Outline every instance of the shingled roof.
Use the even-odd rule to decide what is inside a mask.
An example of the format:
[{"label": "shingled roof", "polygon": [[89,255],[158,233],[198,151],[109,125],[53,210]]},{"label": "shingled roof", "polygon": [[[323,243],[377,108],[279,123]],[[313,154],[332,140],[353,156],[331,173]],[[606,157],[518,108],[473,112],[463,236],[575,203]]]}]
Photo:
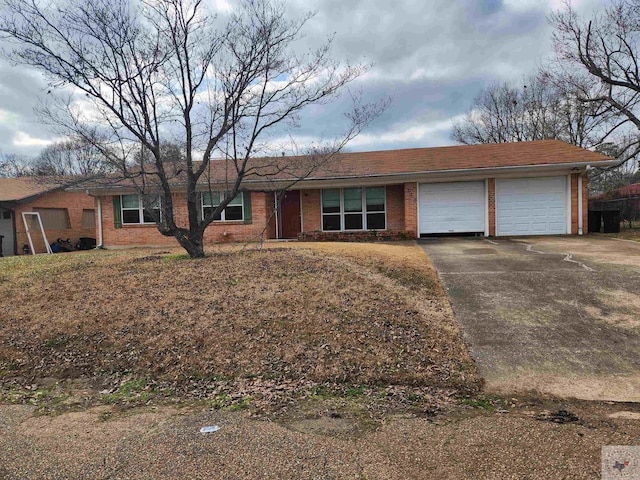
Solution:
[{"label": "shingled roof", "polygon": [[583,162],[596,164],[602,162],[611,162],[612,158],[557,140],[542,140],[527,142],[469,145],[428,148],[421,148],[355,153],[345,153],[338,156],[334,170],[341,170],[357,176],[411,173],[434,172],[438,171],[526,166],[557,165]]},{"label": "shingled roof", "polygon": [[[254,158],[249,160],[247,173],[244,179],[246,185],[259,185],[271,182],[281,182],[286,184],[289,180],[301,179],[305,182],[321,182],[331,179],[349,179],[356,178],[417,175],[441,172],[462,171],[479,172],[485,170],[520,167],[567,166],[602,165],[615,163],[615,159],[557,140],[544,140],[527,142],[453,146],[446,147],[420,148],[335,154],[325,163],[321,157],[307,156],[291,156]],[[220,184],[234,181],[236,175],[232,163],[222,160],[212,160],[209,165],[208,174],[201,177],[199,182]],[[117,176],[101,178],[83,185],[94,191],[131,189],[135,179],[122,179]],[[186,185],[186,170],[178,165],[165,167],[169,182],[177,187]],[[152,185],[158,178],[152,174],[153,164],[146,167],[151,174],[146,176],[147,185]]]},{"label": "shingled roof", "polygon": [[44,177],[20,177],[18,178],[0,178],[0,202],[10,202],[23,200],[53,190],[61,188],[60,183]]}]

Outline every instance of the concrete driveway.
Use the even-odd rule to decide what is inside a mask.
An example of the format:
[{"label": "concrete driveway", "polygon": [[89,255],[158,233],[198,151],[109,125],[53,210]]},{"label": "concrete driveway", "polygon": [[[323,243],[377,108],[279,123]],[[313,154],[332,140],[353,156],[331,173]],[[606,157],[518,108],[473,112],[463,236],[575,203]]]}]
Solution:
[{"label": "concrete driveway", "polygon": [[511,239],[476,239],[462,238],[430,239],[421,241],[421,246],[432,260],[446,289],[468,345],[489,390],[503,393],[535,390],[563,397],[624,401],[640,401],[640,244],[595,236],[583,237],[538,237]]}]

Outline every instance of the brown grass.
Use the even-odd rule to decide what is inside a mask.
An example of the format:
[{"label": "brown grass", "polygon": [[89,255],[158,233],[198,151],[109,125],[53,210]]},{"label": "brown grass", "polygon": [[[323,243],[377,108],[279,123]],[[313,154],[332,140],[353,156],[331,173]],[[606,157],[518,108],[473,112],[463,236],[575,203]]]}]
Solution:
[{"label": "brown grass", "polygon": [[128,250],[3,259],[0,263],[0,380],[18,376],[67,378],[126,374],[179,385],[200,379],[217,380],[259,377],[274,382],[343,382],[347,384],[432,386],[473,392],[479,385],[478,375],[461,339],[449,307],[429,261],[416,245],[320,244],[267,245],[262,251],[217,247],[204,260],[190,260],[174,250]]}]

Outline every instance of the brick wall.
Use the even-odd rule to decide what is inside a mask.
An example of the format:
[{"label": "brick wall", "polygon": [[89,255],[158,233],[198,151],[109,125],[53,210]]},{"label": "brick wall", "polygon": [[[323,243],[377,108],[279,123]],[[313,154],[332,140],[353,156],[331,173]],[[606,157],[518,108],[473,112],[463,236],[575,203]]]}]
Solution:
[{"label": "brick wall", "polygon": [[418,229],[417,220],[417,184],[413,182],[409,183],[404,183],[404,230],[408,232],[412,232],[417,236]]},{"label": "brick wall", "polygon": [[[246,224],[242,221],[222,222],[213,222],[206,230],[204,236],[204,243],[209,244],[223,242],[235,242],[256,240],[263,236],[267,238],[269,234],[269,227],[267,223],[273,208],[273,193],[252,192],[251,196],[252,210],[252,224]],[[103,231],[103,242],[106,247],[115,246],[158,245],[179,245],[174,237],[167,237],[160,234],[155,224],[131,225],[123,224],[122,228],[114,228],[113,196],[101,197],[102,201]],[[187,207],[184,193],[174,193],[173,197],[176,222],[179,226],[187,226]]]},{"label": "brick wall", "polygon": [[307,232],[312,231],[318,231],[322,230],[321,221],[321,190],[317,189],[313,190],[301,190],[302,210],[303,230]]},{"label": "brick wall", "polygon": [[495,207],[496,203],[496,183],[495,178],[488,178],[488,205],[489,227],[489,236],[496,236],[496,211]]},{"label": "brick wall", "polygon": [[[77,243],[80,237],[87,237],[96,238],[96,228],[82,228],[82,215],[84,209],[95,209],[94,199],[83,192],[56,191],[42,195],[27,203],[17,204],[14,210],[16,229],[17,254],[23,254],[23,245],[29,244],[23,219],[22,212],[32,212],[37,208],[62,208],[68,211],[70,223],[70,229],[44,229],[48,242],[52,243],[59,238],[65,239],[70,238],[73,245]],[[40,253],[47,252],[39,227],[34,231],[29,223],[35,252]]]},{"label": "brick wall", "polygon": [[405,206],[404,185],[400,184],[401,185],[390,185],[386,187],[386,198],[387,202],[386,206],[387,214],[387,230],[400,231],[405,230]]}]

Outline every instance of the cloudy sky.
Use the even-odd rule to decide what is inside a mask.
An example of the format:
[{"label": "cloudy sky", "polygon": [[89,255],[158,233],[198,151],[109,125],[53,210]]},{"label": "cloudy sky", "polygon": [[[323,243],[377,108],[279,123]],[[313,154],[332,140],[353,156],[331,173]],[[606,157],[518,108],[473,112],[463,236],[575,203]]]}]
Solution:
[{"label": "cloudy sky", "polygon": [[[285,0],[291,14],[311,10],[318,12],[306,27],[304,41],[311,44],[335,32],[334,54],[336,58],[374,63],[374,67],[357,85],[366,99],[392,98],[390,107],[362,134],[350,144],[349,149],[356,151],[449,145],[453,143],[450,136],[452,122],[468,110],[477,94],[490,83],[503,80],[518,81],[552,55],[551,32],[545,17],[553,10],[560,8],[563,0],[395,0]],[[41,123],[33,109],[47,91],[46,84],[37,72],[13,66],[0,59],[0,152],[35,155],[60,134]],[[320,135],[323,128],[340,109],[340,104],[322,109],[313,109],[306,113],[298,135],[304,139]],[[604,7],[606,0],[573,0],[572,4],[581,13],[588,16]],[[208,0],[220,7],[228,7],[234,0]]]}]

